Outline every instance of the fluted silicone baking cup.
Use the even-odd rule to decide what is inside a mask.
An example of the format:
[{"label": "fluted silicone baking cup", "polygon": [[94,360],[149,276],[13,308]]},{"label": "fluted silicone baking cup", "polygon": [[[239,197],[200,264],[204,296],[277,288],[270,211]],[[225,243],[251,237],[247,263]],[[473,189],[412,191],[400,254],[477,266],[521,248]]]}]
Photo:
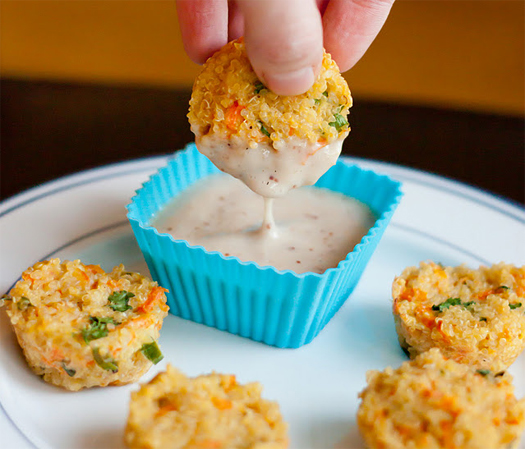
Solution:
[{"label": "fluted silicone baking cup", "polygon": [[171,235],[158,232],[150,223],[158,211],[192,184],[219,171],[207,158],[199,153],[194,144],[190,144],[185,149],[175,153],[174,157],[139,189],[127,207],[129,221],[152,276],[159,284],[170,291],[167,295],[171,313],[186,319],[271,345],[284,348],[297,348],[312,341],[332,318],[353,291],[382,236],[402,196],[400,183],[389,178],[340,159],[315,185],[351,196],[367,205],[377,218],[370,230],[338,266],[327,270],[323,274],[281,271],[269,266],[262,267],[253,262],[243,262],[235,257],[227,257],[217,252],[210,252],[199,246],[190,246],[186,241],[174,239]]}]

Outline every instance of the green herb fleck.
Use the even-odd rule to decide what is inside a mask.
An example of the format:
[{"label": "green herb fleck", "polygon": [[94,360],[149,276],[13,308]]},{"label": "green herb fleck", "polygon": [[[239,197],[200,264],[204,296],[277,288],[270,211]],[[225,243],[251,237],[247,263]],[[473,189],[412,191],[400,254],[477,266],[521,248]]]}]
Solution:
[{"label": "green herb fleck", "polygon": [[108,356],[104,357],[100,354],[99,349],[95,347],[96,348],[92,348],[93,357],[96,362],[102,369],[106,370],[111,371],[114,373],[118,372],[118,367],[117,363],[112,357]]},{"label": "green herb fleck", "polygon": [[344,127],[348,126],[348,122],[346,118],[340,114],[335,112],[334,117],[335,120],[333,122],[329,122],[329,125],[336,128],[336,129],[339,133]]},{"label": "green herb fleck", "polygon": [[67,366],[65,362],[62,362],[62,366],[64,370],[70,377],[74,377],[76,373],[76,370],[67,367]]},{"label": "green herb fleck", "polygon": [[148,358],[152,363],[156,364],[161,361],[164,357],[159,348],[157,343],[154,341],[151,343],[143,344],[141,348],[141,350],[146,358]]},{"label": "green herb fleck", "polygon": [[321,103],[321,99],[314,99],[314,101],[315,105],[319,105]]},{"label": "green herb fleck", "polygon": [[447,300],[440,304],[432,306],[432,310],[442,312],[452,306],[460,305],[462,304],[460,298],[448,298]]},{"label": "green herb fleck", "polygon": [[486,376],[490,374],[490,370],[486,369],[477,369],[476,372],[481,375],[484,376]]},{"label": "green herb fleck", "polygon": [[12,297],[7,294],[5,294],[0,297],[0,307],[1,307],[6,303],[4,302],[8,301],[12,300]]},{"label": "green herb fleck", "polygon": [[268,137],[270,137],[270,132],[267,130],[262,122],[260,122],[261,126],[261,132]]},{"label": "green herb fleck", "polygon": [[259,81],[255,85],[255,94],[259,94],[261,90],[266,89],[266,88],[263,83]]},{"label": "green herb fleck", "polygon": [[487,322],[487,318],[486,317],[482,317],[478,320],[480,321]]},{"label": "green herb fleck", "polygon": [[522,303],[520,302],[516,303],[509,303],[509,306],[511,310],[513,310],[521,307],[522,305]]},{"label": "green herb fleck", "polygon": [[328,97],[328,91],[326,90],[321,94],[324,95],[326,97]]},{"label": "green herb fleck", "polygon": [[114,311],[124,312],[132,308],[129,304],[130,299],[135,296],[133,293],[123,290],[118,292],[114,292],[108,297],[109,305]]},{"label": "green herb fleck", "polygon": [[465,307],[468,307],[476,303],[474,301],[462,302],[460,298],[448,298],[447,300],[440,304],[432,306],[432,310],[442,312],[452,306],[457,306],[457,305]]},{"label": "green herb fleck", "polygon": [[17,303],[17,306],[19,310],[24,311],[31,307],[32,305],[29,299],[28,298],[23,296]]},{"label": "green herb fleck", "polygon": [[499,286],[498,286],[496,290],[502,289],[504,290],[508,290],[510,287],[503,285]]},{"label": "green herb fleck", "polygon": [[109,331],[107,328],[107,323],[116,324],[112,318],[106,317],[90,317],[90,324],[88,328],[82,329],[82,336],[85,342],[88,343],[93,340],[99,339],[104,337],[108,335]]}]

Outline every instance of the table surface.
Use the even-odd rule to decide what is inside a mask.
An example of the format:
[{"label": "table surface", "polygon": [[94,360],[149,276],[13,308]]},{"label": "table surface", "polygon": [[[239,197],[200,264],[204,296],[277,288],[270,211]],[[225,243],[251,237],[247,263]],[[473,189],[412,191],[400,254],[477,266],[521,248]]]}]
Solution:
[{"label": "table surface", "polygon": [[[1,79],[1,142],[0,201],[26,189],[61,176],[110,163],[172,152],[194,139],[186,119],[190,89],[178,89],[73,84],[25,80]],[[525,204],[525,130],[523,118],[373,101],[359,98],[357,93],[349,120],[353,131],[344,143],[344,154],[403,165],[430,172],[464,182],[521,204]]]}]

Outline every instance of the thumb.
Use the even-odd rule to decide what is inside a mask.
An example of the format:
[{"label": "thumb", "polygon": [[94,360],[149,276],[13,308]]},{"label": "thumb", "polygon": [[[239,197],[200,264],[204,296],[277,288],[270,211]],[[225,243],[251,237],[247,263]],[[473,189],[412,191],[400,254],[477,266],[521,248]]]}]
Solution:
[{"label": "thumb", "polygon": [[322,60],[323,50],[323,36],[321,16],[314,0],[238,0],[238,4],[243,14],[245,23],[245,40],[247,53],[253,68],[260,80],[271,90],[280,95],[298,95],[307,91],[313,84],[319,72]]}]

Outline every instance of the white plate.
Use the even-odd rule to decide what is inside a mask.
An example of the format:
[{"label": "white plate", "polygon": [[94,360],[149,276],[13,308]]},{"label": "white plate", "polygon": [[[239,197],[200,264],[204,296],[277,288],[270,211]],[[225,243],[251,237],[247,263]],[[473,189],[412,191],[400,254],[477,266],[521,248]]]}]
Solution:
[{"label": "white plate", "polygon": [[[166,319],[159,341],[166,358],[142,379],[147,381],[170,362],[191,376],[214,371],[236,374],[240,382],[261,381],[266,398],[278,400],[290,429],[291,449],[362,448],[355,426],[358,393],[365,385],[365,372],[369,369],[384,369],[387,365],[398,366],[405,358],[397,343],[391,311],[390,291],[392,279],[406,267],[429,259],[449,265],[464,263],[474,266],[502,261],[525,265],[525,212],[518,206],[453,181],[401,167],[362,160],[354,160],[363,166],[388,174],[403,182],[404,198],[354,293],[329,324],[311,344],[296,350],[274,348],[171,316]],[[138,187],[160,166],[166,164],[165,156],[112,165],[63,178],[28,191],[0,204],[0,293],[9,290],[23,270],[40,260],[56,256],[66,260],[78,258],[87,263],[100,263],[106,270],[121,262],[131,269],[148,273],[127,221],[125,206]],[[130,392],[138,385],[85,390],[74,394],[47,384],[31,373],[22,357],[4,311],[0,311],[0,447],[5,448],[121,448]],[[511,367],[518,397],[525,396],[525,353]]]}]

